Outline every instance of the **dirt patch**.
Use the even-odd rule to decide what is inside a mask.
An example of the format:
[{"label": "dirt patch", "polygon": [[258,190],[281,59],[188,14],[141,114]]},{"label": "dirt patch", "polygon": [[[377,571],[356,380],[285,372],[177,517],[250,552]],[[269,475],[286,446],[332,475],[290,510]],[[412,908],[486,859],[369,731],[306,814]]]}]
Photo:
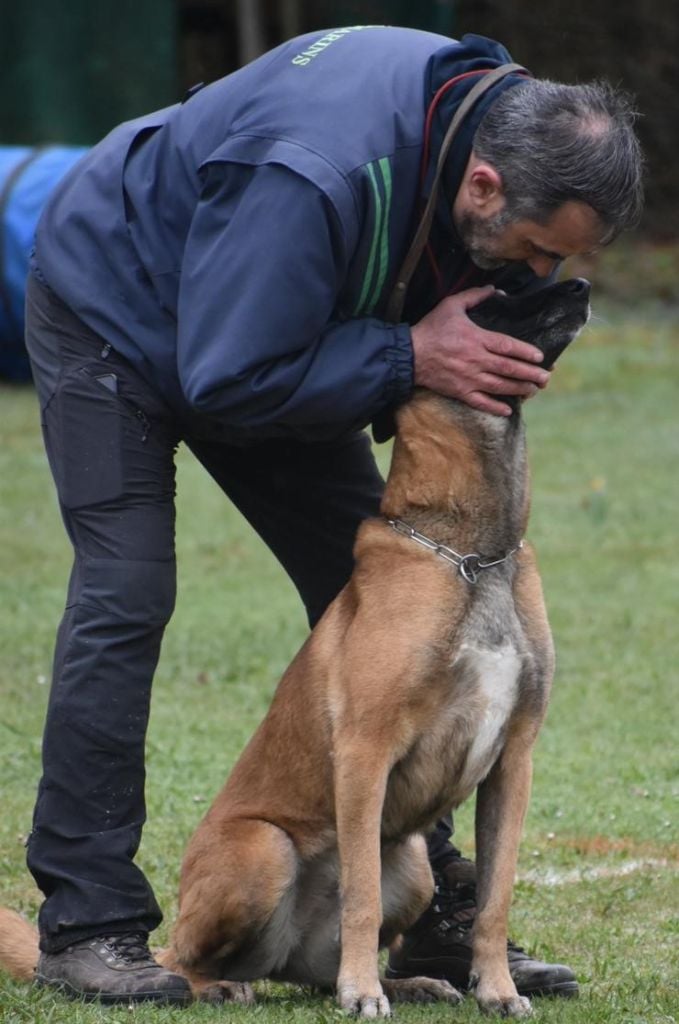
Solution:
[{"label": "dirt patch", "polygon": [[613,854],[640,859],[656,859],[679,864],[679,844],[673,843],[667,844],[649,841],[638,841],[627,837],[617,838],[600,835],[578,837],[556,837],[550,842],[550,846],[573,850],[582,856],[591,857],[608,857]]}]

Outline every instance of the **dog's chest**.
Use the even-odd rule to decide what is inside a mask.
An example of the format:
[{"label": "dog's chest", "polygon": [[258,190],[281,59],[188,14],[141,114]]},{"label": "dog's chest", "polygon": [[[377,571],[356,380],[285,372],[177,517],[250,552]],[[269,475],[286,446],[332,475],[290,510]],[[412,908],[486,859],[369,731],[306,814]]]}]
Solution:
[{"label": "dog's chest", "polygon": [[519,639],[510,633],[500,641],[476,636],[467,638],[456,648],[443,678],[438,683],[442,700],[406,757],[392,771],[388,785],[384,822],[385,834],[396,834],[425,828],[443,814],[464,801],[487,775],[502,750],[509,722],[517,704],[524,657],[520,651]]},{"label": "dog's chest", "polygon": [[[488,773],[501,749],[507,723],[516,704],[521,660],[514,643],[509,640],[499,646],[491,647],[471,642],[462,643],[452,666],[453,674],[463,680],[460,707],[453,706],[453,718],[460,716],[469,730],[469,740],[465,755],[459,767],[457,798],[464,799]],[[450,736],[451,743],[455,743],[455,736]]]}]

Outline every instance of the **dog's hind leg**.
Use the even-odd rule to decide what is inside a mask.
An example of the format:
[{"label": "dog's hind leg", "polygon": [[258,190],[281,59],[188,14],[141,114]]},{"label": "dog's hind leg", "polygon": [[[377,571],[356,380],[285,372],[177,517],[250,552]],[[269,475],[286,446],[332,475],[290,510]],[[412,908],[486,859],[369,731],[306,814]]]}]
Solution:
[{"label": "dog's hind leg", "polygon": [[268,976],[285,957],[296,936],[285,930],[290,914],[276,913],[291,896],[298,870],[298,856],[292,841],[285,832],[269,822],[251,819],[220,820],[218,815],[208,815],[191,839],[182,868],[179,914],[173,933],[169,955],[175,964],[206,983],[215,980],[246,981]]},{"label": "dog's hind leg", "polygon": [[417,976],[412,978],[396,979],[382,979],[382,986],[385,993],[391,1002],[416,1003],[446,1002],[452,1005],[459,1004],[463,999],[462,994],[448,982],[443,979],[435,979]]},{"label": "dog's hind leg", "polygon": [[380,946],[391,945],[396,937],[413,925],[430,904],[434,888],[434,882],[424,837],[418,834],[413,834],[396,843],[385,843],[382,849],[381,860],[382,913],[383,917],[380,933]]},{"label": "dog's hind leg", "polygon": [[[324,990],[335,988],[340,964],[340,904],[337,875],[338,865],[334,855],[327,858],[316,858],[299,874],[297,914],[300,925],[300,942],[280,978],[318,987]],[[380,947],[391,944],[395,937],[414,923],[429,904],[433,889],[433,878],[426,851],[426,844],[422,836],[412,835],[401,841],[387,843],[382,850],[381,863],[382,924],[379,936]],[[397,992],[396,999],[418,999],[422,996],[402,996]]]},{"label": "dog's hind leg", "polygon": [[255,1002],[255,996],[252,988],[247,982],[216,980],[205,976],[184,966],[178,962],[172,947],[164,950],[154,950],[154,959],[164,967],[185,977],[190,984],[194,1000],[216,1004],[228,1002],[236,1004],[251,1005]]}]

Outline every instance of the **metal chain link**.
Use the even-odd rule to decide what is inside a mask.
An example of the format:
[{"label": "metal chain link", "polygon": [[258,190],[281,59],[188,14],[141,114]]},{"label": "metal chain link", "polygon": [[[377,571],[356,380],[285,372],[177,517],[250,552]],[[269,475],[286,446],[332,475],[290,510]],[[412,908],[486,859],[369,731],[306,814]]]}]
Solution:
[{"label": "metal chain link", "polygon": [[387,519],[387,523],[397,532],[417,542],[456,567],[463,578],[470,584],[476,584],[480,570],[491,568],[504,562],[523,547],[523,540],[514,548],[502,556],[490,561],[483,561],[478,553],[461,554],[446,546],[438,543],[420,533],[400,519]]}]

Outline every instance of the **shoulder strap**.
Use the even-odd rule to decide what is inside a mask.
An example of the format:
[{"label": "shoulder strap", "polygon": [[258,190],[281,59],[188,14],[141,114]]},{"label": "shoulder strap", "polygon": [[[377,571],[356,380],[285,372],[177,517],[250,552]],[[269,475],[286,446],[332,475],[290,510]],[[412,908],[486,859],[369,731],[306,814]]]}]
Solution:
[{"label": "shoulder strap", "polygon": [[444,165],[453,140],[464,118],[480,97],[484,93],[497,82],[511,73],[526,71],[521,65],[512,63],[500,66],[485,73],[469,92],[459,106],[447,130],[441,145],[431,189],[425,208],[387,304],[386,321],[396,324],[400,320],[408,286],[427,242],[433,220],[441,177]]}]

